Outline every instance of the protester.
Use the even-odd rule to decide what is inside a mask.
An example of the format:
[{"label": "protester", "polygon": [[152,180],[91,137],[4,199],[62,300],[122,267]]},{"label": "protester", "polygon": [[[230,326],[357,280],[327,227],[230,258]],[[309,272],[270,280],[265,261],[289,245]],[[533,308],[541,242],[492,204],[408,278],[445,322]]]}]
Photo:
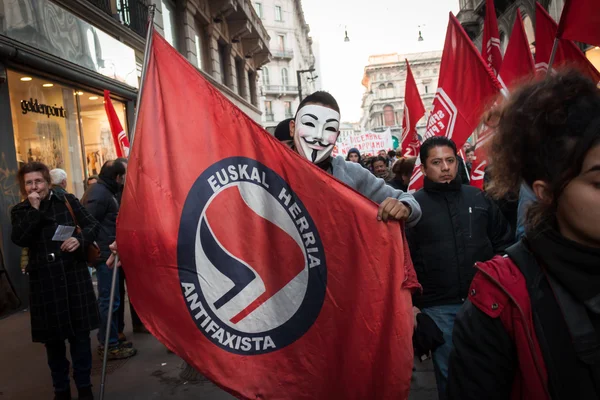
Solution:
[{"label": "protester", "polygon": [[395,150],[391,150],[387,152],[388,166],[391,169],[396,160],[396,152]]},{"label": "protester", "polygon": [[384,180],[387,184],[396,189],[400,188],[396,186],[396,182],[393,180],[393,176],[388,166],[388,161],[387,157],[378,156],[374,160],[372,164],[373,172],[375,176]]},{"label": "protester", "polygon": [[306,97],[299,106],[295,120],[290,122],[290,128],[294,141],[293,149],[301,155],[338,179],[380,205],[377,216],[379,220],[385,221],[389,219],[405,220],[409,226],[417,223],[421,215],[421,209],[413,196],[400,190],[396,190],[386,184],[384,180],[377,178],[356,163],[344,160],[341,156],[334,158],[330,156],[339,134],[339,124],[340,118],[339,107],[335,98],[326,92],[318,91]]},{"label": "protester", "polygon": [[445,399],[445,391],[453,325],[456,314],[467,296],[467,291],[475,272],[473,264],[478,261],[486,261],[505,250],[513,241],[510,232],[510,226],[494,202],[477,188],[461,184],[458,174],[457,150],[454,142],[444,136],[436,136],[428,139],[422,144],[420,150],[421,170],[424,176],[424,187],[413,195],[423,211],[422,219],[413,227],[407,231],[407,237],[414,266],[423,289],[421,294],[416,294],[413,298],[416,313],[422,312],[431,317],[443,333],[445,344],[434,350],[433,359],[436,379],[440,399]]},{"label": "protester", "polygon": [[118,160],[106,162],[101,169],[98,182],[88,188],[82,201],[87,209],[100,223],[100,230],[97,241],[101,251],[101,257],[96,266],[96,274],[98,282],[98,303],[100,312],[101,326],[98,332],[99,343],[98,352],[103,357],[107,321],[109,312],[113,313],[110,326],[108,360],[128,358],[135,355],[137,351],[133,347],[130,341],[119,341],[118,330],[119,319],[116,312],[119,308],[121,299],[119,290],[115,291],[113,309],[109,311],[110,293],[113,271],[106,265],[106,261],[111,254],[109,246],[116,239],[116,222],[120,206],[118,199],[119,192],[124,183],[126,172],[126,164]]},{"label": "protester", "polygon": [[530,187],[538,200],[530,206],[526,219],[526,237],[508,250],[508,257],[497,257],[488,262],[476,264],[478,272],[471,286],[469,298],[458,315],[453,336],[454,348],[451,356],[448,394],[450,399],[600,399],[599,353],[600,321],[600,194],[600,92],[596,85],[578,72],[562,71],[526,85],[515,91],[500,113],[501,117],[492,145],[490,157],[494,177],[491,190],[497,197],[518,189],[522,182]]},{"label": "protester", "polygon": [[51,183],[52,181],[51,189],[55,192],[63,195],[67,193],[66,189],[67,187],[67,176],[66,172],[62,169],[57,168],[50,171]]},{"label": "protester", "polygon": [[476,159],[475,154],[475,148],[473,147],[468,147],[465,151],[465,164],[468,172],[468,176],[470,177],[472,173],[472,169],[473,163]]},{"label": "protester", "polygon": [[397,188],[407,192],[410,181],[410,179],[413,173],[417,157],[403,157],[398,160],[394,164],[392,168],[393,178]]},{"label": "protester", "polygon": [[290,148],[293,142],[289,129],[289,123],[294,119],[290,118],[280,122],[277,126],[274,133],[275,138],[281,142]]},{"label": "protester", "polygon": [[360,153],[358,149],[354,148],[351,148],[348,152],[347,154],[346,161],[362,164],[362,158]]},{"label": "protester", "polygon": [[89,177],[88,176],[87,183],[87,187],[88,187],[96,183],[97,183],[98,179],[99,179],[97,175],[93,175]]},{"label": "protester", "polygon": [[[51,179],[47,166],[37,161],[21,166],[17,175],[22,195],[28,198],[14,207],[11,212],[12,228],[12,241],[19,246],[29,248],[29,260],[28,264],[31,328],[33,342],[41,342],[45,345],[55,393],[55,400],[69,400],[71,396],[69,373],[70,364],[66,357],[65,340],[69,340],[74,379],[81,400],[93,399],[90,376],[92,363],[90,332],[98,327],[98,310],[91,278],[86,265],[86,247],[95,240],[100,227],[98,223],[86,210],[73,195],[50,189]],[[82,231],[62,232],[78,225]],[[55,235],[59,233],[59,228],[63,235],[57,239]],[[75,221],[67,204],[71,207],[75,216]]]}]

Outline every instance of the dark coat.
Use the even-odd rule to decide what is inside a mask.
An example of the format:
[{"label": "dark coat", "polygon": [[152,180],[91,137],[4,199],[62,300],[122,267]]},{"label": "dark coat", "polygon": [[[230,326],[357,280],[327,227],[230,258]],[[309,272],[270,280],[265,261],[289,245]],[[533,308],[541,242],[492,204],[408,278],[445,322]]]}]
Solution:
[{"label": "dark coat", "polygon": [[422,209],[422,216],[417,225],[407,230],[407,238],[413,262],[419,281],[423,288],[422,294],[416,294],[413,300],[416,306],[420,308],[440,305],[459,304],[467,298],[467,291],[475,273],[474,262],[479,261],[486,261],[501,253],[514,242],[509,225],[495,203],[476,187],[461,185],[457,179],[450,184],[436,184],[425,178],[423,189],[413,194]]},{"label": "dark coat", "polygon": [[116,181],[109,181],[100,179],[97,183],[89,187],[82,199],[82,203],[90,214],[100,223],[100,229],[96,241],[102,253],[98,262],[105,262],[111,254],[109,247],[116,239],[116,223],[120,206],[118,198],[119,188]]},{"label": "dark coat", "polygon": [[[29,275],[30,297],[30,309],[32,336],[33,342],[45,342],[53,340],[63,340],[78,333],[88,332],[98,327],[99,320],[97,303],[88,268],[85,260],[86,256],[84,249],[95,240],[99,227],[98,222],[85,210],[74,196],[69,194],[63,195],[52,192],[49,197],[41,202],[39,210],[34,209],[27,199],[14,207],[11,212],[12,230],[12,240],[16,245],[29,248],[29,263],[26,269]],[[81,247],[73,253],[61,252],[60,247],[63,242],[51,241],[59,225],[76,226],[65,203],[68,200],[82,229],[82,234],[72,234],[79,240]],[[55,257],[54,262],[47,256],[52,253]]]}]

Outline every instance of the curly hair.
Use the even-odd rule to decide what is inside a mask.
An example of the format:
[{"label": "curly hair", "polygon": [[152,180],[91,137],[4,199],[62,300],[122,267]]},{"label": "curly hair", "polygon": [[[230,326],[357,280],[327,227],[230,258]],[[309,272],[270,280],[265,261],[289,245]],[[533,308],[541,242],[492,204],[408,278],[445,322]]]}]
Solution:
[{"label": "curly hair", "polygon": [[532,187],[533,182],[540,180],[549,184],[551,203],[537,202],[529,208],[526,218],[527,229],[534,229],[543,224],[554,222],[558,201],[567,184],[580,173],[586,153],[600,138],[600,91],[592,81],[575,70],[565,69],[545,79],[537,80],[525,84],[515,91],[507,102],[496,109],[488,119],[496,121],[495,134],[491,144],[490,159],[490,171],[493,177],[488,192],[498,199],[509,193],[518,191],[522,181]]}]

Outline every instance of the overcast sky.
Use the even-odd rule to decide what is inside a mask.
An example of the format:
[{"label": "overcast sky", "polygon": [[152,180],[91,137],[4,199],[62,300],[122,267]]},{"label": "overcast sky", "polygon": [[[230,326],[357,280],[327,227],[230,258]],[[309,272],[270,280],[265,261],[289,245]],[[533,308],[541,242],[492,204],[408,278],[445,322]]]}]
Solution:
[{"label": "overcast sky", "polygon": [[[323,89],[333,94],[340,105],[342,120],[356,123],[361,117],[361,101],[364,88],[361,83],[364,70],[370,55],[393,53],[397,52],[401,54],[442,49],[450,10],[456,15],[459,9],[459,0],[302,0],[305,18],[310,27],[310,35],[320,43],[320,60],[321,72],[319,76]],[[419,29],[421,29],[425,41],[417,42]],[[346,26],[350,42],[344,42],[344,30]]]}]

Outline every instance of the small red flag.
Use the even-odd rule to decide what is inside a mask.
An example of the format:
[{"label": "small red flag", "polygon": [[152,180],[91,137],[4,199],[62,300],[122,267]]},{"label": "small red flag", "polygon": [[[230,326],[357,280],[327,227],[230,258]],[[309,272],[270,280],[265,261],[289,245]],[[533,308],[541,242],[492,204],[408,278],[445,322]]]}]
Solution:
[{"label": "small red flag", "polygon": [[535,74],[535,66],[523,24],[519,8],[515,13],[517,14],[509,42],[499,74],[499,80],[505,89],[510,87],[526,76]]},{"label": "small red flag", "polygon": [[[536,67],[538,71],[547,72],[554,41],[557,35],[558,25],[540,4],[536,2],[536,54],[535,58],[536,62]],[[558,39],[558,45],[554,61],[552,67],[555,68],[564,65],[572,65],[588,76],[595,82],[600,82],[600,74],[596,68],[591,64],[584,54],[571,40],[563,39]]]},{"label": "small red flag", "polygon": [[498,27],[497,19],[494,2],[493,0],[486,0],[486,13],[484,25],[484,29],[482,47],[482,55],[484,59],[495,73],[497,75],[500,70],[503,61],[502,57],[501,44]]},{"label": "small red flag", "polygon": [[597,46],[600,46],[600,3],[596,0],[565,0],[565,1],[558,29],[557,37],[581,42]]},{"label": "small red flag", "polygon": [[[451,12],[442,56],[437,93],[433,103],[433,109],[428,120],[425,139],[434,136],[445,136],[453,140],[459,149],[475,130],[487,105],[492,102],[499,92],[501,87],[493,72],[484,60],[454,15]],[[423,185],[423,175],[420,169],[420,159],[418,158],[409,187],[411,191],[420,189]]]},{"label": "small red flag", "polygon": [[111,100],[109,91],[104,89],[104,96],[105,110],[107,114],[114,142],[116,152],[118,157],[128,157],[129,155],[130,144],[127,136],[122,126]]},{"label": "small red flag", "polygon": [[405,89],[405,93],[402,129],[401,149],[403,156],[418,156],[420,144],[416,128],[417,123],[425,114],[425,109],[423,104],[414,78],[408,60],[405,60],[407,67],[407,75]]},{"label": "small red flag", "polygon": [[[410,265],[400,224],[377,222],[377,205],[340,182],[276,140],[225,97],[157,33],[153,33],[137,125],[117,229],[118,247],[128,279],[128,292],[142,320],[154,336],[208,378],[240,399],[408,399],[413,363],[413,319],[411,293],[402,283],[415,277],[405,266]],[[189,113],[189,104],[194,104],[194,113]]]}]

